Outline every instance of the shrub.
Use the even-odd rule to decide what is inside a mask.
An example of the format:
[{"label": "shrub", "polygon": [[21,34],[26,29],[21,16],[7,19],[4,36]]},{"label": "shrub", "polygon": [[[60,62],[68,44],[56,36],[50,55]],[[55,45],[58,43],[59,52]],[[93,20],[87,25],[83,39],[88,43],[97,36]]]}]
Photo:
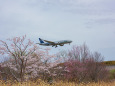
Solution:
[{"label": "shrub", "polygon": [[85,71],[87,70],[84,63],[83,63],[76,59],[77,60],[68,60],[65,64],[65,71],[66,71],[65,75],[66,79],[68,79],[70,81],[76,81],[80,82],[84,80],[86,76],[87,72]]},{"label": "shrub", "polygon": [[110,77],[111,79],[115,79],[115,69],[111,69],[113,70],[110,70]]}]

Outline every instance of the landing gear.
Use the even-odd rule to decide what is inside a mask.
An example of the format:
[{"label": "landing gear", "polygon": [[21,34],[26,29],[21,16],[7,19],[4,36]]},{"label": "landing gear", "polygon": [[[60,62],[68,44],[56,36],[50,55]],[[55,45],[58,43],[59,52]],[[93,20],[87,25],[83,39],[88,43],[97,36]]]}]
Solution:
[{"label": "landing gear", "polygon": [[55,45],[55,48],[59,46]]},{"label": "landing gear", "polygon": [[53,45],[52,47],[56,46],[55,47],[55,48],[59,46],[56,45]]}]

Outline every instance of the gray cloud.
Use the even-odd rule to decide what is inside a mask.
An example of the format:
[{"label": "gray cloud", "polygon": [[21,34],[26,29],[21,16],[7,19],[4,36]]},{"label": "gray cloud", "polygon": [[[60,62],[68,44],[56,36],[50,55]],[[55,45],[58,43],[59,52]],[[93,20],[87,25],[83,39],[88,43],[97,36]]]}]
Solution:
[{"label": "gray cloud", "polygon": [[[111,34],[115,31],[114,28],[115,23],[114,0],[108,1],[110,0],[28,0],[18,0],[20,1],[12,0],[8,1],[4,0],[0,0],[0,39],[5,39],[11,37],[17,36],[21,36],[26,34],[28,37],[36,42],[38,42],[38,37],[41,37],[45,39],[52,40],[56,40],[54,41],[65,39],[69,39],[73,40],[73,44],[81,44],[84,42],[86,42],[88,46],[94,50],[101,50],[105,48],[109,50],[111,53],[111,47],[115,47],[114,43],[115,41],[113,37],[115,34]],[[115,57],[114,53],[112,53],[111,57]],[[103,50],[103,54],[107,52]],[[109,55],[109,51],[108,54],[106,55]],[[104,56],[107,58],[109,57]],[[63,47],[63,48],[67,49],[64,47]],[[89,29],[86,28],[91,28]],[[59,47],[57,50],[58,51]]]}]

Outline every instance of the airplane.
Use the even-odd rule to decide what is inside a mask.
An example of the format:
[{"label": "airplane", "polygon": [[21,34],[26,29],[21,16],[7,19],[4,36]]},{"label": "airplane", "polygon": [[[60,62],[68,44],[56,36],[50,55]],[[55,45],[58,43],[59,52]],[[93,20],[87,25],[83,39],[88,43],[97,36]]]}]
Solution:
[{"label": "airplane", "polygon": [[[54,42],[41,39],[40,37],[39,39],[40,43],[35,43],[37,44],[45,46],[50,46],[54,47],[55,45],[55,48],[59,46],[56,45],[64,46],[64,44],[69,44],[73,41],[69,40],[63,40]],[[45,41],[45,42],[44,43],[44,41]]]}]

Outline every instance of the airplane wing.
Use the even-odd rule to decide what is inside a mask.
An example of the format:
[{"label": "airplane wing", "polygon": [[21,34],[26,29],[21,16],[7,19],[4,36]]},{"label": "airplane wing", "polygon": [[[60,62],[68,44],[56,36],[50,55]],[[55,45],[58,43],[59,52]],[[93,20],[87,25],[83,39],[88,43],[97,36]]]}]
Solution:
[{"label": "airplane wing", "polygon": [[55,42],[44,40],[46,42],[53,44],[55,44]]},{"label": "airplane wing", "polygon": [[35,44],[39,44],[41,43],[37,43]]}]

